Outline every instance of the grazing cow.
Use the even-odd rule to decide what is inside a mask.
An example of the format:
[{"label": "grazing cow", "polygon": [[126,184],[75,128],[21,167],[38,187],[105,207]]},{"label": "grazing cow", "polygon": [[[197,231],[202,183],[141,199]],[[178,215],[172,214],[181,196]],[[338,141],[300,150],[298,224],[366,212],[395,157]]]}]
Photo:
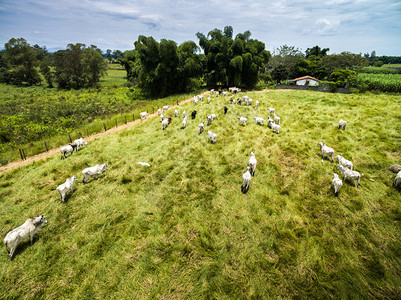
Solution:
[{"label": "grazing cow", "polygon": [[107,164],[103,164],[101,165],[97,164],[96,166],[87,168],[82,171],[82,175],[83,177],[82,182],[85,184],[88,178],[92,176],[96,179],[97,174],[98,175],[102,175],[103,172],[107,170],[108,170],[108,168]]},{"label": "grazing cow", "polygon": [[77,149],[77,145],[75,144],[70,144],[66,146],[65,146],[60,149],[60,151],[63,156],[61,159],[62,159],[66,158],[66,154],[69,153],[71,153],[71,156],[75,148],[76,149]]},{"label": "grazing cow", "polygon": [[196,118],[197,111],[195,110],[191,112],[191,118],[194,119]]},{"label": "grazing cow", "polygon": [[77,177],[75,176],[72,177],[67,179],[66,182],[60,185],[55,189],[58,190],[60,194],[62,202],[64,202],[65,199],[67,195],[70,191],[73,191],[73,186],[76,181],[77,181]]},{"label": "grazing cow", "polygon": [[25,239],[29,236],[32,245],[33,240],[33,236],[41,229],[43,225],[47,223],[47,221],[43,215],[36,217],[27,219],[24,224],[16,228],[8,233],[4,239],[4,244],[9,251],[10,249],[9,256],[11,261],[13,259],[13,255],[19,243]]}]

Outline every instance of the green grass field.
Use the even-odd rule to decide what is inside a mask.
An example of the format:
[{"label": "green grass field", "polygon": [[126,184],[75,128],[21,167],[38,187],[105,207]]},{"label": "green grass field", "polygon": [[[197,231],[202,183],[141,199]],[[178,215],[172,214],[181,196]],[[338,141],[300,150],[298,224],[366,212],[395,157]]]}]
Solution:
[{"label": "green grass field", "polygon": [[124,68],[119,64],[108,64],[109,69],[108,67],[107,75],[101,79],[99,83],[101,87],[120,87],[124,85],[127,82],[126,79],[127,74]]},{"label": "green grass field", "polygon": [[[188,119],[187,129],[180,129],[182,118],[175,118],[166,130],[162,132],[159,118],[151,119],[114,135],[95,140],[84,149],[63,161],[58,156],[0,175],[0,235],[4,236],[31,216],[43,213],[49,222],[41,229],[32,246],[27,239],[20,245],[14,260],[10,262],[4,247],[0,256],[0,298],[54,299],[59,298],[171,299],[194,298],[238,299],[245,298],[377,298],[396,299],[401,297],[401,194],[391,186],[395,175],[388,170],[389,166],[401,161],[401,96],[380,94],[337,94],[287,90],[273,90],[247,95],[260,101],[259,108],[230,105],[227,98],[212,99],[211,104],[184,105],[187,115],[195,108],[198,112],[196,120]],[[335,149],[336,153],[352,161],[356,170],[364,173],[359,189],[345,182],[336,198],[330,185],[337,164],[326,159],[322,162],[318,145],[320,141]],[[281,118],[281,134],[273,134],[269,128],[256,125],[251,118],[255,115],[267,118],[267,107],[274,107]],[[251,150],[255,152],[258,164],[247,194],[241,194],[240,188]],[[109,169],[103,176],[84,185],[80,182],[82,170],[86,167],[107,162]],[[79,179],[66,203],[61,203],[56,187],[75,174]],[[198,125],[209,113],[217,113],[217,118],[201,135],[197,134]],[[217,144],[208,144],[207,129],[218,134]],[[239,126],[236,118],[239,114],[248,117],[248,126]],[[348,121],[347,130],[339,131],[336,127],[340,118]],[[151,163],[151,168],[139,166],[138,161]],[[223,105],[229,106],[228,115],[223,114]]]}]

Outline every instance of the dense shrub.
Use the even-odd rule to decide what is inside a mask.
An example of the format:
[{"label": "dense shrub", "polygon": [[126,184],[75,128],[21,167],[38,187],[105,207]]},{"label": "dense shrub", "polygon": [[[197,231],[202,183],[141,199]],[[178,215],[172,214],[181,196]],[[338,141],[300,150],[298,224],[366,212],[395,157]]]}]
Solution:
[{"label": "dense shrub", "polygon": [[354,85],[356,82],[357,75],[355,71],[344,69],[340,69],[342,70],[337,70],[331,73],[329,79],[331,88],[335,89],[336,88],[341,88],[345,86],[346,84],[350,85]]}]

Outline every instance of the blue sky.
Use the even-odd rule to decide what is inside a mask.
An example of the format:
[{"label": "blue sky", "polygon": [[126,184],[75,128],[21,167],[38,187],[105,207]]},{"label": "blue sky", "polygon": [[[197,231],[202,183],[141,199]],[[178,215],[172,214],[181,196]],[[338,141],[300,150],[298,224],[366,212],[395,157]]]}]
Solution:
[{"label": "blue sky", "polygon": [[324,1],[300,0],[254,0],[250,1],[230,0],[165,0],[117,1],[71,0],[0,0],[0,48],[12,37],[23,37],[31,44],[45,45],[48,49],[59,48],[65,49],[68,43],[82,43],[96,45],[104,51],[108,49],[130,50],[134,48],[133,44],[139,35],[152,36],[157,40],[170,39],[179,43],[189,40],[198,41],[195,35],[198,31],[206,34],[214,28],[222,29],[227,25],[233,26],[234,34],[248,30],[252,32],[252,37],[265,43],[266,49],[271,51],[275,48],[285,44],[297,47],[303,51],[318,44],[321,48],[330,48],[329,54],[347,51],[355,53],[371,53],[374,49],[377,55],[390,55],[401,56],[401,1],[387,0],[328,0]]}]

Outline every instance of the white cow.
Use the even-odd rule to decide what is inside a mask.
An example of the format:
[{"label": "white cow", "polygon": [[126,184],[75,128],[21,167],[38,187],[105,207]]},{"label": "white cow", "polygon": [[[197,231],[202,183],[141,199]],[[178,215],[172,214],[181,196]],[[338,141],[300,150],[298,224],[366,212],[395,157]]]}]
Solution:
[{"label": "white cow", "polygon": [[76,151],[77,153],[78,149],[84,146],[87,146],[88,143],[81,138],[76,140],[75,139],[74,143],[77,147],[76,146]]},{"label": "white cow", "polygon": [[32,246],[33,236],[41,229],[43,225],[47,223],[47,221],[43,215],[37,217],[26,219],[25,223],[11,231],[7,234],[3,241],[6,247],[9,251],[10,260],[12,260],[14,252],[20,242],[27,238],[29,235]]},{"label": "white cow", "polygon": [[94,176],[95,180],[97,175],[102,175],[102,173],[106,170],[108,170],[108,168],[107,164],[105,164],[99,165],[98,163],[98,165],[84,169],[82,172],[83,177],[82,182],[85,183],[89,177]]},{"label": "white cow", "polygon": [[77,177],[75,176],[72,177],[67,179],[66,182],[60,185],[55,189],[58,190],[60,194],[62,202],[64,202],[66,195],[71,191],[73,191],[73,186],[76,181],[77,181]]}]

